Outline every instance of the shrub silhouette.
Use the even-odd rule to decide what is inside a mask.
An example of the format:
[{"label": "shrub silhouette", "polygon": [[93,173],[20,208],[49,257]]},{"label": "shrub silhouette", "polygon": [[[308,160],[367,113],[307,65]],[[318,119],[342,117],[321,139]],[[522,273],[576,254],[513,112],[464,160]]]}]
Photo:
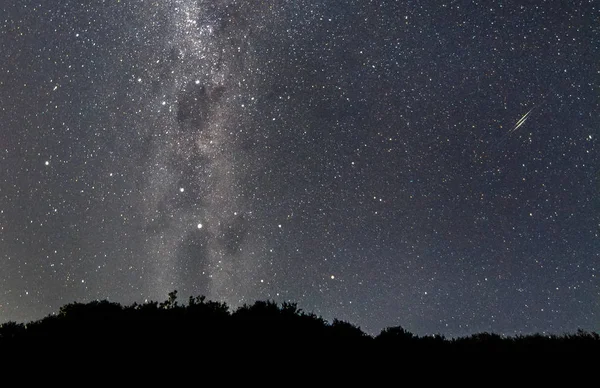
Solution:
[{"label": "shrub silhouette", "polygon": [[15,321],[10,321],[0,325],[0,341],[10,341],[16,338],[19,338],[23,336],[26,330],[25,324],[14,322]]},{"label": "shrub silhouette", "polygon": [[160,303],[153,301],[125,306],[110,301],[74,302],[61,307],[57,314],[29,323],[6,322],[0,326],[0,348],[4,350],[76,349],[88,352],[102,350],[114,352],[118,349],[135,354],[165,350],[193,349],[204,352],[227,349],[266,349],[277,350],[274,354],[288,354],[303,350],[322,355],[335,354],[337,358],[360,357],[377,354],[392,357],[421,352],[468,352],[502,353],[518,351],[537,352],[554,352],[559,351],[582,352],[600,352],[600,335],[580,330],[573,334],[553,335],[536,334],[507,337],[487,332],[451,339],[438,335],[420,337],[399,326],[386,328],[374,338],[366,334],[358,327],[350,323],[336,319],[330,324],[321,317],[303,311],[294,303],[286,302],[280,305],[273,301],[258,301],[250,305],[246,304],[231,312],[225,303],[209,301],[203,296],[189,297],[187,304],[179,304],[176,291],[172,291],[166,301]]},{"label": "shrub silhouette", "polygon": [[382,342],[394,343],[399,345],[404,344],[408,344],[414,342],[418,337],[411,333],[406,330],[400,326],[385,328],[376,338],[377,341]]}]

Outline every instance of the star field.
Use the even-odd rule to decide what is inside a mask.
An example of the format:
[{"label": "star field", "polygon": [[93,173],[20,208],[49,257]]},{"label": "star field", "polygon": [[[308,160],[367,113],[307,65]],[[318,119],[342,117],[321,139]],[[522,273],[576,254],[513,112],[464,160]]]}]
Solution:
[{"label": "star field", "polygon": [[487,331],[506,334],[600,330],[600,131],[598,82],[600,57],[599,8],[595,1],[503,3],[468,1],[349,1],[125,0],[82,2],[71,0],[9,2],[0,1],[0,253],[0,322],[39,319],[69,302],[104,299],[126,303],[163,299],[175,288],[183,297],[201,294],[234,307],[257,300],[295,301],[305,310],[349,321],[372,333],[397,324],[416,334],[439,333],[451,336]]}]

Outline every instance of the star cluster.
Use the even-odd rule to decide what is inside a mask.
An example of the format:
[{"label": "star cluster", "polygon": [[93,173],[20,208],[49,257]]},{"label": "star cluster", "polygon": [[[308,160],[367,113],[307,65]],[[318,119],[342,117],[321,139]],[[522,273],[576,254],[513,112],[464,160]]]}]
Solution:
[{"label": "star cluster", "polygon": [[74,300],[108,299],[123,302],[165,299],[168,292],[177,289],[180,295],[202,295],[236,306],[259,299],[296,302],[307,311],[354,322],[370,333],[398,324],[415,333],[440,333],[452,336],[487,331],[507,334],[599,330],[600,298],[599,67],[598,6],[592,1],[578,1],[568,6],[540,1],[523,4],[464,1],[349,1],[123,0],[90,2],[0,1],[0,163],[0,321],[25,321],[41,317]]}]

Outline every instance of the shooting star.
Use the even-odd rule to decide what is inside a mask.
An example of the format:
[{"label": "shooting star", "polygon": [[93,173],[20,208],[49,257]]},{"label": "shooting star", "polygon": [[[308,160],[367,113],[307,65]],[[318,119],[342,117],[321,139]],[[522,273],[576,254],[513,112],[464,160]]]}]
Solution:
[{"label": "shooting star", "polygon": [[509,135],[515,132],[519,127],[523,125],[528,118],[530,114],[533,110],[536,107],[532,108],[524,115],[519,119],[515,125],[507,134]]},{"label": "shooting star", "polygon": [[515,132],[526,122],[533,110],[537,108],[537,106],[534,106],[517,121],[513,127],[504,134],[501,139],[491,145],[491,147],[495,148],[501,145],[502,144]]}]

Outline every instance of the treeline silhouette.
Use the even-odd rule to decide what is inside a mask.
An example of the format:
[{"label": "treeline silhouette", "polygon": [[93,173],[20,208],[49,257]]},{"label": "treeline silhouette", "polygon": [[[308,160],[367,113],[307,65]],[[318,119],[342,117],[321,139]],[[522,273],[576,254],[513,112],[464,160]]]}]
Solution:
[{"label": "treeline silhouette", "polygon": [[533,334],[510,337],[486,332],[465,337],[448,339],[441,335],[417,336],[399,326],[384,329],[378,336],[369,336],[353,324],[335,319],[330,323],[315,314],[302,311],[295,303],[278,304],[272,301],[258,301],[252,305],[244,305],[232,312],[225,303],[209,301],[203,296],[189,298],[187,305],[177,302],[177,291],[172,291],[167,301],[160,303],[154,301],[126,306],[105,300],[86,303],[73,303],[63,306],[58,313],[27,324],[11,322],[0,325],[0,350],[14,349],[88,349],[129,351],[195,349],[200,353],[215,349],[250,349],[254,346],[277,351],[281,354],[302,349],[315,351],[335,349],[338,353],[349,355],[384,353],[452,352],[459,351],[475,352],[558,351],[600,351],[600,335],[580,330],[575,334],[552,335]]}]

